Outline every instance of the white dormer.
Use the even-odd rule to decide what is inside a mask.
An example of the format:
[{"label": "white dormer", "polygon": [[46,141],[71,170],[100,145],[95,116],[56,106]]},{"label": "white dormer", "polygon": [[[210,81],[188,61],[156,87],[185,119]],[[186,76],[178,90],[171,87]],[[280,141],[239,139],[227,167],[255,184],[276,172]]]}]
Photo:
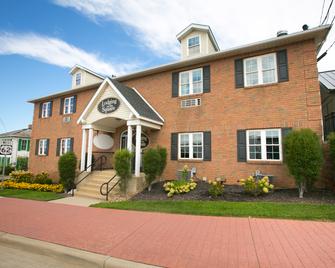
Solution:
[{"label": "white dormer", "polygon": [[98,83],[103,81],[104,77],[86,68],[79,65],[75,65],[70,71],[70,73],[72,76],[72,88],[76,88],[90,85]]},{"label": "white dormer", "polygon": [[203,56],[215,52],[219,51],[219,47],[212,32],[210,27],[207,25],[196,24],[192,23],[177,35],[177,39],[181,44],[181,59],[184,59],[194,57]]}]

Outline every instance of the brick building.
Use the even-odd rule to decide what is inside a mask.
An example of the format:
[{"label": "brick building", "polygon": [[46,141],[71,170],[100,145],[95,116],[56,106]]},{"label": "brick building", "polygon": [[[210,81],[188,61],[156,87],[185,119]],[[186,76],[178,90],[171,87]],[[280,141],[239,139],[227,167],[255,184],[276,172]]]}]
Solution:
[{"label": "brick building", "polygon": [[71,70],[72,86],[70,90],[32,100],[34,112],[30,161],[29,165],[32,172],[48,171],[52,177],[57,178],[57,162],[60,155],[72,149],[81,161],[77,169],[90,171],[91,164],[104,155],[109,159],[106,164],[112,167],[112,155],[120,148],[127,148],[135,152],[134,169],[135,176],[141,176],[141,155],[146,148],[158,145],[168,148],[168,162],[163,177],[167,179],[174,179],[178,171],[186,164],[191,168],[195,167],[197,176],[211,178],[224,175],[230,184],[259,170],[265,174],[275,175],[275,185],[281,187],[290,187],[295,184],[283,162],[282,139],[291,129],[309,127],[322,136],[322,116],[316,57],[330,29],[330,25],[322,26],[291,34],[279,32],[277,36],[266,40],[221,51],[210,28],[204,25],[192,24],[177,35],[181,48],[181,60],[172,63],[117,77],[106,77],[80,66],[76,66]]}]

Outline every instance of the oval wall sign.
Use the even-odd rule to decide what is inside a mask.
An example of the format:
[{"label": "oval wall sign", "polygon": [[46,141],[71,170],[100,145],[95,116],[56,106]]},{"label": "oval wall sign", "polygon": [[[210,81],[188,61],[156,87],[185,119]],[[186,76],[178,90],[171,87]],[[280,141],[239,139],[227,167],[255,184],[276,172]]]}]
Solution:
[{"label": "oval wall sign", "polygon": [[106,114],[111,113],[117,110],[120,104],[120,101],[116,98],[105,98],[107,99],[103,99],[98,105],[98,111],[101,113]]},{"label": "oval wall sign", "polygon": [[114,141],[112,137],[108,135],[104,134],[98,134],[98,135],[94,137],[93,142],[96,147],[100,149],[106,150],[112,148],[114,143]]}]

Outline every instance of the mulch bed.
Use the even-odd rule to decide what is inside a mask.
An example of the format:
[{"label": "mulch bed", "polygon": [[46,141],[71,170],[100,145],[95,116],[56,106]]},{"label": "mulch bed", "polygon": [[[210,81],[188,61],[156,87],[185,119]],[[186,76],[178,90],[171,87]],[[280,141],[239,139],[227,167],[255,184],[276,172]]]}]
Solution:
[{"label": "mulch bed", "polygon": [[255,197],[244,193],[242,187],[238,185],[225,185],[224,194],[216,199],[211,198],[208,193],[208,184],[199,180],[196,189],[185,194],[175,194],[172,198],[168,198],[163,188],[164,181],[153,184],[151,192],[146,189],[133,197],[132,200],[202,200],[241,201],[251,201],[288,202],[311,203],[320,203],[335,204],[335,193],[328,190],[314,190],[314,191],[305,193],[303,199],[298,198],[298,193],[297,189],[278,189],[271,193]]}]

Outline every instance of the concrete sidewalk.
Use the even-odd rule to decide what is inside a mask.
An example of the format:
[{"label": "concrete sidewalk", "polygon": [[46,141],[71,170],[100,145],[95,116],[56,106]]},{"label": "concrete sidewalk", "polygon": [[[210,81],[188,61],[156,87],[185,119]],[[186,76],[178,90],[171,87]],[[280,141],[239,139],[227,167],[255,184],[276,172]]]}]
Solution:
[{"label": "concrete sidewalk", "polygon": [[0,231],[49,242],[117,258],[148,264],[167,267],[335,267],[335,223],[306,221],[219,217],[192,216],[155,213],[149,213],[80,207],[26,200],[3,198],[0,202]]},{"label": "concrete sidewalk", "polygon": [[69,197],[62,198],[54,200],[49,201],[49,203],[53,203],[71,205],[78,206],[89,207],[90,205],[102,202],[103,200],[89,198],[73,196],[69,196]]}]

